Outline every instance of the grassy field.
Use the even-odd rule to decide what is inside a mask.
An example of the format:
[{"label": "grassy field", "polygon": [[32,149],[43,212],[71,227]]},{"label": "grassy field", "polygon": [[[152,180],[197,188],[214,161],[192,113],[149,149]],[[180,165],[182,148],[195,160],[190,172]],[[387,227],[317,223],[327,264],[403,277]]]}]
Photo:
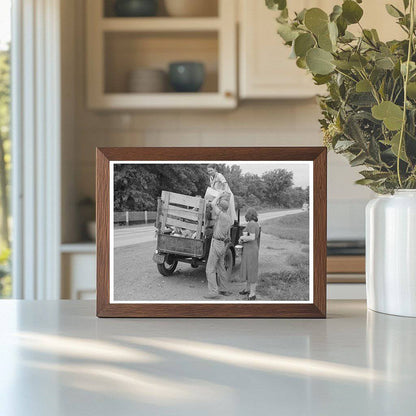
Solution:
[{"label": "grassy field", "polygon": [[298,214],[288,215],[284,217],[267,220],[262,223],[262,233],[269,234],[281,240],[289,240],[287,250],[279,252],[279,256],[283,261],[283,265],[277,271],[260,273],[258,282],[257,291],[260,296],[272,300],[295,300],[300,301],[309,299],[309,212],[303,212]]},{"label": "grassy field", "polygon": [[273,235],[281,239],[294,240],[305,244],[309,244],[309,212],[301,212],[303,213],[289,215],[279,218],[270,219],[262,222],[262,229],[269,234]]}]

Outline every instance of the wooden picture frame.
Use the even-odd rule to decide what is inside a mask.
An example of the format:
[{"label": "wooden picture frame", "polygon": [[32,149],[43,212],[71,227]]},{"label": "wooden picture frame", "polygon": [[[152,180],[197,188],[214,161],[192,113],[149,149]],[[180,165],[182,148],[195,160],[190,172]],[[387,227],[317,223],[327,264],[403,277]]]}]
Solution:
[{"label": "wooden picture frame", "polygon": [[[96,312],[98,317],[175,317],[198,318],[202,317],[229,318],[326,318],[326,254],[327,198],[326,194],[327,178],[327,150],[323,147],[240,147],[228,148],[224,147],[172,148],[149,147],[145,148],[96,148],[96,183],[97,253],[97,297]],[[313,228],[312,237],[313,279],[312,299],[306,303],[255,302],[243,303],[212,303],[208,302],[190,303],[163,302],[143,303],[110,303],[110,211],[113,206],[110,200],[110,164],[117,161],[150,163],[156,161],[193,161],[197,163],[203,161],[235,161],[282,162],[309,161],[313,167],[311,181],[313,192],[312,220]]]}]

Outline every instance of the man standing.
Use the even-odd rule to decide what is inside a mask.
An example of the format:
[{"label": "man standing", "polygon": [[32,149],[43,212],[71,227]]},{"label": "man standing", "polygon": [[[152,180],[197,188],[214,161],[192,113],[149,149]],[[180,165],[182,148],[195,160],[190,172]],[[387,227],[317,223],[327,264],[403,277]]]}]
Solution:
[{"label": "man standing", "polygon": [[226,248],[230,240],[230,230],[233,222],[227,212],[229,207],[229,204],[227,200],[219,196],[212,201],[213,215],[215,218],[215,222],[209,255],[206,267],[206,272],[208,283],[208,295],[203,297],[207,299],[218,299],[220,295],[227,296],[231,295],[231,292],[227,291],[225,284],[227,283],[226,271],[224,262],[225,258]]}]

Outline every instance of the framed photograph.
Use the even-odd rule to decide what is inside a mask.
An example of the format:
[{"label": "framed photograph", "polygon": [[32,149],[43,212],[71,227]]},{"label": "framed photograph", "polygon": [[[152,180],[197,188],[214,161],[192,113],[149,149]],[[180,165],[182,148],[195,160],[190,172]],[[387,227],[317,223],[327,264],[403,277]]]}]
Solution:
[{"label": "framed photograph", "polygon": [[326,314],[326,205],[327,150],[323,147],[159,148],[97,148],[97,317],[265,317],[324,318]]}]

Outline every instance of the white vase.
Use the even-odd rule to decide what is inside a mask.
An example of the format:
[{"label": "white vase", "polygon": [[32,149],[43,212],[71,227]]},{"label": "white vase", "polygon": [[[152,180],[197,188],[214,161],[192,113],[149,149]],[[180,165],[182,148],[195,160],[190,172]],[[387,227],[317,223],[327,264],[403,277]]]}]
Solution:
[{"label": "white vase", "polygon": [[396,315],[416,317],[416,190],[397,190],[393,196],[380,196],[370,201],[366,208],[366,274],[367,304],[369,309],[379,312]]}]

